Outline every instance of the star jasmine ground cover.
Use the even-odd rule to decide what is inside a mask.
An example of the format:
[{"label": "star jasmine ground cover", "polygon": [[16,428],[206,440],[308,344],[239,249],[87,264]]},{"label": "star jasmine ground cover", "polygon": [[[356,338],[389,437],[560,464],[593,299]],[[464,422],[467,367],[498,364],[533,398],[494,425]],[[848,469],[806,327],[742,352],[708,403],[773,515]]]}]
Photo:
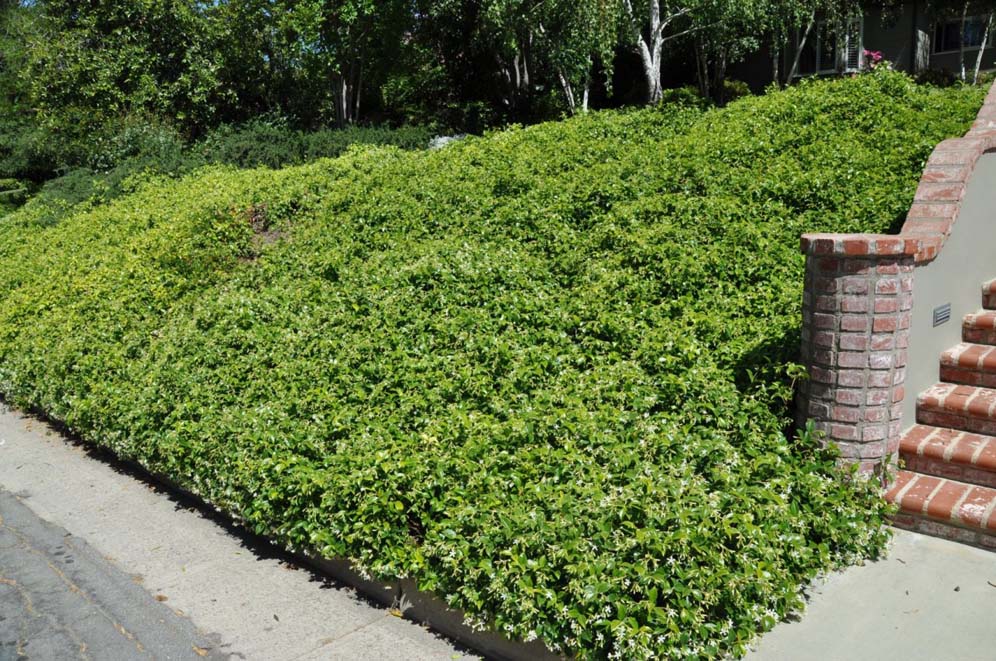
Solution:
[{"label": "star jasmine ground cover", "polygon": [[799,334],[803,261],[797,239],[805,231],[882,232],[902,219],[932,146],[967,129],[983,99],[981,89],[919,87],[900,74],[882,71],[845,80],[811,82],[710,110],[674,103],[651,109],[606,112],[473,138],[428,153],[364,147],[334,159],[278,170],[207,167],[177,180],[137,175],[118,199],[78,204],[54,222],[42,199],[0,219],[0,391],[14,403],[42,411],[83,437],[178,483],[282,545],[352,559],[362,571],[381,578],[410,577],[467,613],[468,621],[581,658],[734,655],[801,602],[800,588],[818,572],[880,553],[887,538],[878,491],[837,467],[833,452],[788,422]]}]

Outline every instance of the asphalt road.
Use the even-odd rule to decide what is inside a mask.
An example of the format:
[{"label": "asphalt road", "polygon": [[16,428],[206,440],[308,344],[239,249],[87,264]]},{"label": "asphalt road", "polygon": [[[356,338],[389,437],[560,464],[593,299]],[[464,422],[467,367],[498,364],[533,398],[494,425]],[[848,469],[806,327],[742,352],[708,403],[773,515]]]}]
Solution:
[{"label": "asphalt road", "polygon": [[198,633],[187,619],[180,618],[127,575],[99,555],[83,540],[39,518],[11,493],[0,490],[0,661],[31,659],[51,661],[86,659],[183,659],[228,658],[217,650],[218,642]]}]

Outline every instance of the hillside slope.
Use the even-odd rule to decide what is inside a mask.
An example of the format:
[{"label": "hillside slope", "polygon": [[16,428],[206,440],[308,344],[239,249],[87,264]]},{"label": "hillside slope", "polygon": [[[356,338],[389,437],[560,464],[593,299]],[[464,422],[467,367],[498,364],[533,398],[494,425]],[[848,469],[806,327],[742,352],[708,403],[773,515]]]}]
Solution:
[{"label": "hillside slope", "polygon": [[0,220],[0,392],[20,406],[38,408],[88,439],[175,481],[282,544],[354,559],[363,570],[381,577],[414,576],[480,624],[586,657],[709,656],[736,651],[800,602],[798,590],[815,572],[880,551],[883,507],[872,487],[847,480],[815,438],[788,439],[791,362],[798,348],[802,277],[798,238],[803,231],[885,231],[905,214],[927,155],[939,140],[964,132],[982,101],[982,90],[918,88],[900,74],[881,72],[845,80],[809,83],[707,112],[681,107],[605,113],[472,139],[430,153],[372,149],[281,171],[205,168],[179,181],[136,179],[132,193],[107,204],[78,206],[55,225],[38,222],[46,211],[35,202]]}]

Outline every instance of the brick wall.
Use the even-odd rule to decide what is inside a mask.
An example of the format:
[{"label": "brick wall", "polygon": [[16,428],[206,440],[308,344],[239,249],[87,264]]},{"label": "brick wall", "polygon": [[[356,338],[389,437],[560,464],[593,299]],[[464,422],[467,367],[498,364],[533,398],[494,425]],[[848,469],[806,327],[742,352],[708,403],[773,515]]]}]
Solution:
[{"label": "brick wall", "polygon": [[941,142],[929,158],[901,233],[897,235],[845,234],[807,234],[802,237],[802,251],[806,254],[801,359],[811,377],[800,386],[797,403],[798,425],[810,420],[827,438],[839,446],[844,460],[857,463],[864,473],[874,473],[895,458],[902,430],[914,422],[902,419],[902,403],[907,394],[904,387],[914,291],[914,269],[935,259],[951,232],[970,177],[980,154],[996,149],[996,83],[966,136]]}]

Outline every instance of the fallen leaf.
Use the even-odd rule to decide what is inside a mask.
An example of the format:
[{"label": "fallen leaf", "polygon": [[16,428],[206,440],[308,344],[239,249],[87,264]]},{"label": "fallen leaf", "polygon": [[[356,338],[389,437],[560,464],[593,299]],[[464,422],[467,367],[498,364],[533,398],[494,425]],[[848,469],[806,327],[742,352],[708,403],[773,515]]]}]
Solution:
[{"label": "fallen leaf", "polygon": [[206,657],[208,654],[208,650],[206,649],[195,646],[192,646],[192,648],[196,654],[201,657]]},{"label": "fallen leaf", "polygon": [[159,602],[164,602],[168,600],[168,597],[164,595],[160,594],[159,594],[155,596],[155,600]]}]

